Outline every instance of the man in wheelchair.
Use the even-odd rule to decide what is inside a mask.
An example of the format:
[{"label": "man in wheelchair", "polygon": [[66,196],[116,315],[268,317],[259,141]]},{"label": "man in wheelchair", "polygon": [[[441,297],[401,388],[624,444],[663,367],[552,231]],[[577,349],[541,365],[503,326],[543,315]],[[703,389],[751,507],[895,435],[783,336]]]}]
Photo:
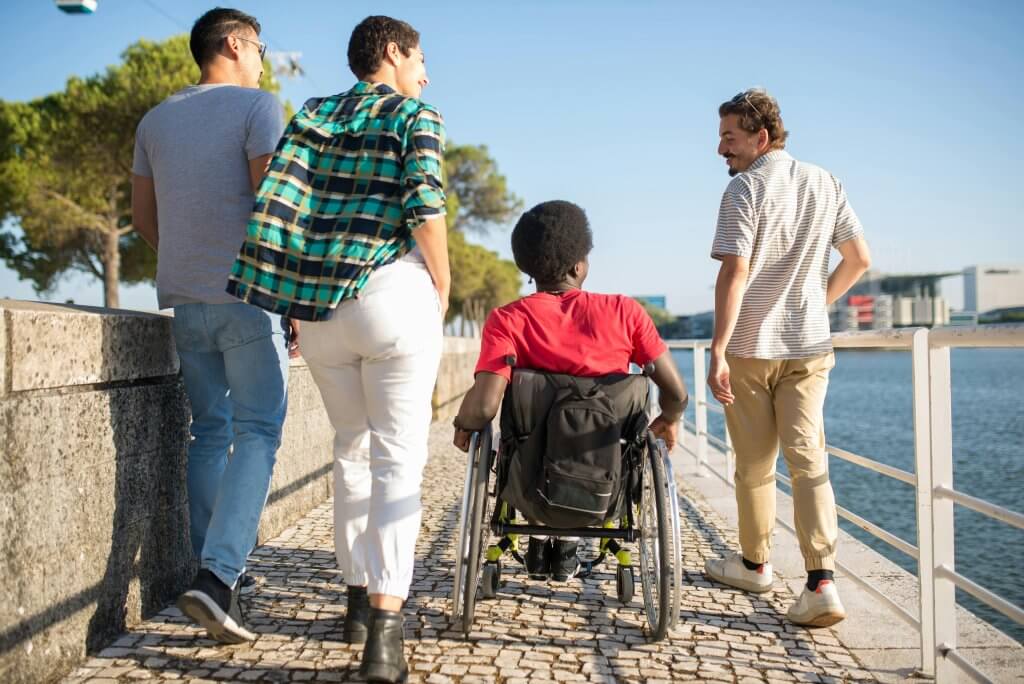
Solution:
[{"label": "man in wheelchair", "polygon": [[[454,445],[467,452],[472,431],[483,430],[496,416],[515,367],[587,378],[628,373],[631,362],[642,368],[653,365],[652,379],[659,389],[660,414],[650,423],[650,430],[671,449],[677,441],[679,421],[687,402],[687,391],[668,350],[643,307],[629,296],[590,293],[581,289],[589,268],[588,255],[592,248],[592,231],[581,207],[566,201],[550,201],[539,204],[522,215],[512,233],[512,248],[516,266],[536,283],[536,292],[491,312],[482,330],[481,351],[475,371],[475,383],[465,397],[455,420]],[[530,577],[565,581],[579,570],[576,539],[529,538],[525,564]]]}]

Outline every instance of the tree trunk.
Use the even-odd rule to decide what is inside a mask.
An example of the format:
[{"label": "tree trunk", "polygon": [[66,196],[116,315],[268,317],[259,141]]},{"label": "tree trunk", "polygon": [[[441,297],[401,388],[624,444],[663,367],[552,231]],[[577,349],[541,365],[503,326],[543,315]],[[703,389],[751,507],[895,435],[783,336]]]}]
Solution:
[{"label": "tree trunk", "polygon": [[120,238],[116,222],[114,222],[104,237],[103,266],[104,306],[110,308],[119,308],[119,284],[120,262],[119,242]]}]

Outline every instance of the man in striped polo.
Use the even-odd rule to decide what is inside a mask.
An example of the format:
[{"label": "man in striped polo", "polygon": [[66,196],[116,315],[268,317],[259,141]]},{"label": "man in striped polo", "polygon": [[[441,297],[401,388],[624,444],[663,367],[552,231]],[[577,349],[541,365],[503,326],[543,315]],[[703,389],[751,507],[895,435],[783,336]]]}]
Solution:
[{"label": "man in striped polo", "polygon": [[[716,399],[723,404],[736,455],[735,483],[741,550],[706,562],[705,573],[714,580],[755,593],[771,590],[773,579],[769,559],[776,512],[775,466],[780,445],[792,480],[795,526],[808,577],[805,588],[786,616],[796,624],[828,627],[846,616],[833,580],[838,529],[835,501],[829,478],[822,413],[829,371],[834,366],[827,307],[844,294],[871,265],[861,225],[839,181],[824,169],[794,159],[784,149],[787,136],[776,100],[762,89],[750,89],[721,104],[719,154],[725,158],[732,179],[723,195],[711,257],[722,262],[716,284],[715,323],[708,383]],[[843,258],[831,275],[828,271],[830,252],[834,246]]]}]

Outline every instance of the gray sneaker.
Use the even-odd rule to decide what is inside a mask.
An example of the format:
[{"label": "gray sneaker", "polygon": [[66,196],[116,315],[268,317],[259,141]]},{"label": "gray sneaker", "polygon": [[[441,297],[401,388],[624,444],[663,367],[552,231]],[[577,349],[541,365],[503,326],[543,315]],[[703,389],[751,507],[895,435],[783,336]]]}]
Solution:
[{"label": "gray sneaker", "polygon": [[802,593],[787,612],[787,618],[793,623],[810,627],[829,627],[845,619],[846,613],[841,601],[834,580],[821,580],[816,590],[812,591],[804,587]]},{"label": "gray sneaker", "polygon": [[742,554],[735,552],[730,552],[725,557],[718,559],[708,559],[705,563],[705,575],[718,582],[750,592],[761,593],[771,590],[773,585],[773,569],[770,563],[765,563],[757,570],[748,570],[743,563]]}]

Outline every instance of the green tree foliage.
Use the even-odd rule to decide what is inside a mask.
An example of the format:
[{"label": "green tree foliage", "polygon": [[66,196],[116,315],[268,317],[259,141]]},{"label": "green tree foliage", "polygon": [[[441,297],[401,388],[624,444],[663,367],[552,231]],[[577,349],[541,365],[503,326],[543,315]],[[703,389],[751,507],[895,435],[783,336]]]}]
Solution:
[{"label": "green tree foliage", "polygon": [[522,208],[522,201],[508,190],[506,178],[499,173],[496,163],[485,146],[450,145],[446,148],[445,163],[449,249],[453,281],[450,299],[449,320],[460,316],[464,321],[482,323],[491,309],[517,299],[521,286],[520,274],[513,262],[499,258],[495,252],[467,241],[465,232],[485,233],[492,226],[509,223]]},{"label": "green tree foliage", "polygon": [[641,299],[636,299],[641,305],[651,318],[659,332],[664,337],[673,337],[677,336],[677,324],[676,317],[665,309]]},{"label": "green tree foliage", "polygon": [[468,242],[463,234],[456,230],[449,230],[449,252],[452,268],[453,283],[450,298],[449,320],[460,315],[464,321],[482,323],[491,309],[518,298],[521,285],[520,274],[514,263],[500,258],[496,253],[485,248]]},{"label": "green tree foliage", "polygon": [[[63,274],[76,270],[93,275],[104,282],[105,306],[119,305],[118,284],[152,280],[155,273],[155,256],[132,229],[130,215],[130,184],[135,130],[144,113],[174,92],[199,80],[199,72],[188,49],[188,36],[180,35],[162,42],[138,41],[122,53],[122,63],[90,78],[69,78],[65,90],[27,103],[0,101],[0,219],[5,222],[0,234],[0,257],[40,293],[53,289]],[[267,63],[262,87],[274,93],[280,89]]]},{"label": "green tree foliage", "polygon": [[505,176],[499,173],[496,162],[490,155],[486,145],[450,145],[446,147],[445,158],[446,188],[448,195],[448,223],[460,231],[486,233],[491,226],[508,222],[522,209],[522,201],[508,190]]}]

